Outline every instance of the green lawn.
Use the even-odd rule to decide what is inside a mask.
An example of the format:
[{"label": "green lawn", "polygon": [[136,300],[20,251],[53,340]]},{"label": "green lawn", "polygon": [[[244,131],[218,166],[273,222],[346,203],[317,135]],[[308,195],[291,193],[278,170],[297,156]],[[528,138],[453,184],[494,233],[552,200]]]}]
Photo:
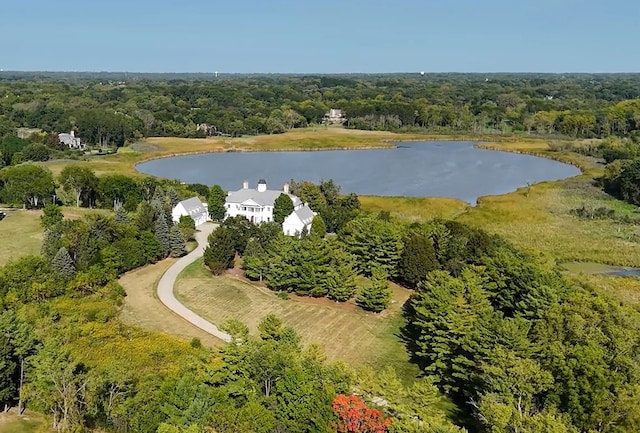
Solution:
[{"label": "green lawn", "polygon": [[[9,260],[32,254],[39,254],[44,231],[40,224],[40,217],[42,212],[39,210],[5,209],[7,215],[0,223],[0,266],[6,264]],[[95,210],[82,208],[68,207],[64,207],[63,212],[66,218],[74,219],[91,212],[110,212],[106,210]]]},{"label": "green lawn", "polygon": [[302,298],[294,296],[284,301],[267,289],[230,277],[213,277],[202,265],[202,261],[198,260],[187,268],[179,277],[175,290],[177,298],[187,306],[215,324],[220,324],[229,319],[235,318],[247,324],[252,332],[256,332],[257,325],[266,314],[273,313],[281,317],[286,324],[296,329],[305,344],[315,342],[321,344],[330,359],[336,360],[341,359],[354,366],[367,365],[377,369],[389,365],[393,365],[402,377],[415,377],[418,372],[416,368],[408,363],[408,356],[398,334],[403,322],[400,312],[402,305],[409,295],[408,290],[395,286],[393,302],[388,310],[380,314],[367,313],[350,303],[341,304],[325,299]]},{"label": "green lawn", "polygon": [[13,210],[6,210],[7,216],[0,223],[0,265],[3,265],[13,258],[17,258],[26,255],[39,253],[43,234],[43,230],[40,224],[41,211]]}]

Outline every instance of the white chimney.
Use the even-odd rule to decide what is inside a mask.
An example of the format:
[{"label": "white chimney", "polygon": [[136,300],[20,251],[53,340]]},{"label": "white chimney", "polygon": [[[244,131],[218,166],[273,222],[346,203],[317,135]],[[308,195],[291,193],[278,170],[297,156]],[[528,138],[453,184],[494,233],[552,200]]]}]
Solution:
[{"label": "white chimney", "polygon": [[249,184],[248,180],[244,180],[243,183],[243,189],[247,189],[249,188]]},{"label": "white chimney", "polygon": [[72,129],[70,132],[70,134],[72,138],[75,138],[75,131]]},{"label": "white chimney", "polygon": [[287,183],[285,183],[283,187],[283,191],[285,194],[289,194],[289,184]]}]

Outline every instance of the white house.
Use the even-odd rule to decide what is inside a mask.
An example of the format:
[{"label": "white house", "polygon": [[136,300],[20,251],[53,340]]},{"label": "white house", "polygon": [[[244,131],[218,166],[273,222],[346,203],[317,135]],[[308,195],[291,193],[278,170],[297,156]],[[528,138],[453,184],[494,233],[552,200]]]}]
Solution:
[{"label": "white house", "polygon": [[59,141],[63,144],[67,145],[71,149],[77,149],[84,150],[86,147],[84,143],[82,143],[81,138],[75,137],[75,133],[72,129],[69,133],[62,133],[58,134]]},{"label": "white house", "polygon": [[315,215],[317,215],[306,205],[304,205],[298,209],[293,211],[290,215],[285,218],[282,225],[284,234],[292,236],[298,236],[306,229],[307,233],[309,233],[311,228],[311,224]]},{"label": "white house", "polygon": [[179,222],[181,216],[189,216],[194,220],[196,227],[210,220],[207,205],[202,203],[198,197],[193,197],[180,202],[172,209],[172,218],[175,223]]},{"label": "white house", "polygon": [[[249,187],[248,181],[244,181],[242,189],[235,191],[230,191],[227,196],[225,204],[226,212],[226,217],[234,217],[239,215],[243,216],[253,223],[257,224],[273,221],[273,210],[276,199],[283,193],[288,195],[292,200],[294,207],[293,213],[286,218],[291,218],[297,211],[300,215],[292,218],[288,234],[283,223],[283,233],[290,235],[295,235],[294,227],[298,227],[302,224],[297,221],[297,217],[301,221],[309,221],[303,225],[310,224],[309,215],[311,214],[311,221],[314,214],[309,207],[305,204],[296,196],[290,193],[288,184],[285,184],[282,190],[268,190],[265,179],[260,179],[255,189]],[[302,231],[302,227],[299,227],[298,234]]]}]

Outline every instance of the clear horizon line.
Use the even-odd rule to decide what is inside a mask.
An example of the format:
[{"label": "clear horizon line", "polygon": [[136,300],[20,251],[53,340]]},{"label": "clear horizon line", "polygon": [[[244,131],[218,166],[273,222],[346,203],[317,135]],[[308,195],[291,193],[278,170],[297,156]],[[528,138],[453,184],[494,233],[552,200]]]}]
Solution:
[{"label": "clear horizon line", "polygon": [[500,71],[411,71],[365,72],[267,72],[240,72],[218,71],[151,71],[129,70],[74,70],[52,69],[0,69],[0,73],[50,73],[109,74],[169,74],[228,75],[393,75],[422,74],[426,75],[439,74],[531,74],[560,75],[576,75],[580,74],[597,75],[636,74],[640,74],[640,71],[565,71],[561,72],[539,71],[510,71],[506,70]]}]

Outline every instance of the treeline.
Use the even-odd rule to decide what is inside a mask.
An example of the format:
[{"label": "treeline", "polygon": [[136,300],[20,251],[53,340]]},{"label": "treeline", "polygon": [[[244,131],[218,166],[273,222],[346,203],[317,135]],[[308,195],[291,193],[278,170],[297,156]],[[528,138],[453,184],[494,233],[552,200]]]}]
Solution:
[{"label": "treeline", "polygon": [[[171,205],[175,206],[180,200],[199,195],[206,201],[211,195],[210,188],[202,184],[183,184],[176,180],[172,181],[162,180],[147,176],[143,177],[131,177],[117,174],[98,176],[90,168],[72,164],[65,167],[56,179],[46,166],[31,164],[21,164],[0,169],[0,202],[14,206],[23,206],[29,208],[39,208],[49,204],[56,204],[92,208],[115,209],[122,206],[128,212],[135,211],[142,202],[151,202],[160,191],[167,196]],[[214,195],[216,199],[211,204],[212,217],[216,220],[221,219],[220,212],[224,207],[224,194],[218,186]]]},{"label": "treeline", "polygon": [[567,144],[560,146],[552,146],[552,150],[559,151],[572,151],[604,160],[605,166],[605,172],[597,181],[606,192],[617,198],[640,207],[640,143],[629,139],[608,139],[594,144]]},{"label": "treeline", "polygon": [[90,77],[64,80],[54,76],[33,81],[27,78],[9,77],[0,82],[0,137],[14,132],[20,127],[39,128],[48,132],[64,132],[75,129],[88,143],[117,146],[144,136],[170,136],[201,137],[214,134],[242,135],[247,134],[280,133],[291,128],[323,123],[325,114],[333,107],[344,111],[347,127],[376,130],[483,133],[518,133],[559,134],[578,137],[638,136],[640,106],[640,76],[632,74],[621,75],[459,74],[428,74],[424,76],[401,75],[377,76],[241,76],[215,80],[136,80],[111,82]]}]

